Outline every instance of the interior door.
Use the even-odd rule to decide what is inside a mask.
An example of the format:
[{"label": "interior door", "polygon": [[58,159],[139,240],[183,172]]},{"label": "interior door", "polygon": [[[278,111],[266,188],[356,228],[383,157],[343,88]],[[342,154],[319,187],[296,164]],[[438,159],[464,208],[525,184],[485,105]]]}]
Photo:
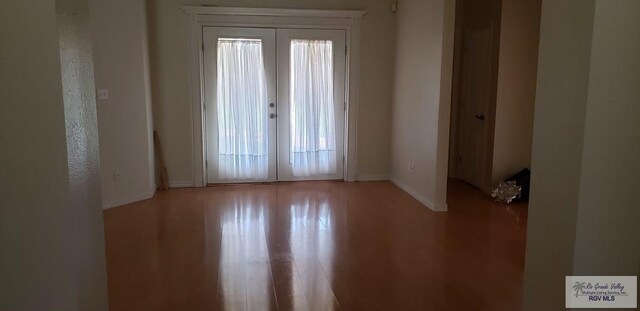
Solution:
[{"label": "interior door", "polygon": [[463,38],[462,78],[461,89],[458,140],[458,176],[463,180],[481,189],[485,189],[487,181],[487,152],[489,147],[489,127],[491,88],[491,62],[492,58],[491,51],[491,42],[492,34],[491,27],[486,27],[465,30]]},{"label": "interior door", "polygon": [[276,166],[276,78],[275,29],[234,28],[220,27],[203,27],[203,34],[203,82],[205,117],[206,166],[208,183],[227,183],[275,181],[277,177]]},{"label": "interior door", "polygon": [[343,179],[344,145],[345,88],[345,73],[346,59],[345,30],[277,29],[278,75],[277,79],[278,97],[278,181],[305,180]]}]

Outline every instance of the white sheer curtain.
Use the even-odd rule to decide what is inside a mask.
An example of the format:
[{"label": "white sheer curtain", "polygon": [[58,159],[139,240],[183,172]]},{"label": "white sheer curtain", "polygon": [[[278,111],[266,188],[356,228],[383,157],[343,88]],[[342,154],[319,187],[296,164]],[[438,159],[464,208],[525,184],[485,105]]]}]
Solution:
[{"label": "white sheer curtain", "polygon": [[292,165],[293,175],[300,177],[322,174],[335,174],[337,170],[333,81],[333,45],[331,41],[315,40],[292,40],[290,52],[290,123],[290,161]]},{"label": "white sheer curtain", "polygon": [[268,121],[267,108],[268,100],[266,79],[263,60],[262,43],[260,39],[226,39],[222,38],[218,40],[217,53],[217,97],[218,141],[219,152],[218,157],[219,179],[232,179],[259,180],[266,179],[268,175]]}]

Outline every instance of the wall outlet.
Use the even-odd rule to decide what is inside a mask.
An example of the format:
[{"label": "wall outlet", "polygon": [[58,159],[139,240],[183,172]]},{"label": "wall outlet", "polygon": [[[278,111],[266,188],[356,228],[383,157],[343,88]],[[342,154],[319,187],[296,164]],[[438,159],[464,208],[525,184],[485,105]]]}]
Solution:
[{"label": "wall outlet", "polygon": [[415,167],[413,163],[410,163],[409,166],[409,171],[412,173],[416,172],[415,171]]},{"label": "wall outlet", "polygon": [[98,88],[96,94],[97,92],[97,99],[100,100],[107,100],[109,97],[109,90],[105,88]]}]

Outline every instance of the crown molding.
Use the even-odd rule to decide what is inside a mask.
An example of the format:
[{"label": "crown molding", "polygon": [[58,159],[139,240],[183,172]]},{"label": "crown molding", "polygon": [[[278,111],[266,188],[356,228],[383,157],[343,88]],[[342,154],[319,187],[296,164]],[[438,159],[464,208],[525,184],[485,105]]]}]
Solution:
[{"label": "crown molding", "polygon": [[233,7],[201,6],[183,6],[182,8],[186,13],[193,14],[224,15],[249,16],[266,16],[289,17],[311,17],[334,18],[359,18],[366,14],[367,10],[337,10],[293,9],[267,8],[255,8]]}]

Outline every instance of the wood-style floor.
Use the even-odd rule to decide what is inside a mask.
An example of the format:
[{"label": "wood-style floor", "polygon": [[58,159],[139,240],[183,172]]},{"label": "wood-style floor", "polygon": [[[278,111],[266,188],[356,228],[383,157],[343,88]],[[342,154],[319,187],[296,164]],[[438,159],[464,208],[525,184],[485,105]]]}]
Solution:
[{"label": "wood-style floor", "polygon": [[390,182],[308,182],[212,187],[201,189],[175,189],[157,193],[153,199],[104,211],[105,220],[110,309],[114,311],[141,310],[399,310],[519,310],[521,305],[527,210],[525,204],[507,205],[493,203],[486,195],[460,182],[451,181],[449,187],[449,213],[433,213]]}]

